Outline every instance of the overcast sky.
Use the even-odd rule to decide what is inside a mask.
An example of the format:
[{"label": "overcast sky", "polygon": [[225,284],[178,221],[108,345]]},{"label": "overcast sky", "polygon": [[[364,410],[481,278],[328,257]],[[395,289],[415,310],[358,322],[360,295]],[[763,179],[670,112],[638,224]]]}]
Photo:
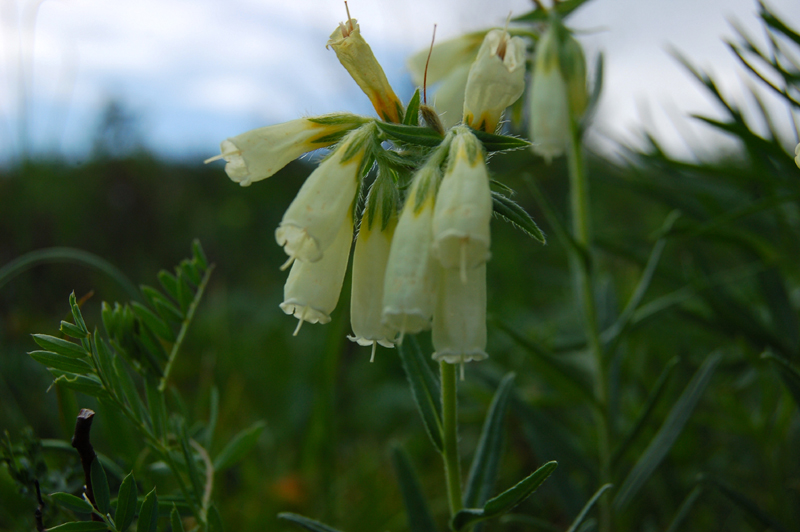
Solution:
[{"label": "overcast sky", "polygon": [[[219,141],[245,130],[298,117],[346,110],[373,115],[368,101],[324,44],[337,23],[347,17],[339,0],[27,0],[0,0],[0,160],[6,160],[18,149],[21,79],[32,79],[28,110],[31,145],[37,150],[79,155],[87,151],[101,110],[110,99],[118,100],[139,117],[143,141],[160,154],[173,157],[206,156],[217,153]],[[643,124],[652,124],[677,151],[683,144],[670,119],[691,112],[716,112],[703,92],[667,52],[671,45],[717,76],[726,92],[741,95],[743,75],[721,38],[734,36],[728,20],[735,19],[761,41],[763,34],[757,21],[755,0],[593,0],[572,17],[568,24],[579,32],[591,63],[601,50],[607,59],[605,91],[594,133],[596,143],[612,139],[632,140]],[[530,9],[531,0],[349,0],[350,9],[399,95],[406,101],[414,89],[403,64],[408,55],[428,45],[433,23],[438,24],[437,41],[489,25],[502,25],[509,12],[519,15]],[[769,4],[795,26],[800,26],[800,1],[773,0]],[[716,142],[704,129],[693,129],[693,142],[702,145]],[[789,134],[789,120],[785,113],[780,117]],[[35,32],[29,30],[38,4]]]}]

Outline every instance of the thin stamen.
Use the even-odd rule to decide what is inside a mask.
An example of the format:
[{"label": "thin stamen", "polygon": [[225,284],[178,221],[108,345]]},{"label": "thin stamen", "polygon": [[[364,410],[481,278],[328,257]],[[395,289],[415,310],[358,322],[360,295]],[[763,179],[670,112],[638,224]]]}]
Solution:
[{"label": "thin stamen", "polygon": [[344,2],[347,14],[348,20],[347,19],[349,29],[348,34],[353,31],[353,26],[349,9],[347,2],[346,0],[345,2]]},{"label": "thin stamen", "polygon": [[376,354],[377,342],[373,340],[372,347],[371,355],[370,359],[370,363],[372,363],[374,362],[375,354]]},{"label": "thin stamen", "polygon": [[293,333],[293,336],[297,336],[304,322],[305,312],[305,308],[300,318],[298,318],[298,323]]},{"label": "thin stamen", "polygon": [[291,255],[284,264],[280,267],[280,271],[284,271],[292,265],[296,259],[296,255]]},{"label": "thin stamen", "polygon": [[223,158],[225,156],[222,154],[220,154],[213,157],[209,158],[204,161],[204,164],[208,164],[209,163]]}]

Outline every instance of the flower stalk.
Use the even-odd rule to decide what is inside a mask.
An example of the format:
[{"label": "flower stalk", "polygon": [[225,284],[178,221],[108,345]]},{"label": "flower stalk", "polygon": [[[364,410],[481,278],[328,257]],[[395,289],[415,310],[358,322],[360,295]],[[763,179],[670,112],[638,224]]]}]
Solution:
[{"label": "flower stalk", "polygon": [[462,497],[460,459],[458,445],[458,433],[457,378],[455,365],[442,361],[440,367],[443,430],[444,442],[443,458],[451,518],[463,508]]}]

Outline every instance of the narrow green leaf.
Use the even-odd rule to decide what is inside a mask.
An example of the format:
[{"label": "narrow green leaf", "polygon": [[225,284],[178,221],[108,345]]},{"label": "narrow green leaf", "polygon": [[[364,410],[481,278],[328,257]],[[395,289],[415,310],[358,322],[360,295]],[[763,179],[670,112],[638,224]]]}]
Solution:
[{"label": "narrow green leaf", "polygon": [[115,514],[115,522],[119,531],[125,531],[129,527],[133,520],[135,515],[137,503],[137,489],[133,472],[130,472],[123,480],[119,489]]},{"label": "narrow green leaf", "polygon": [[214,471],[219,472],[231,467],[240,461],[255,445],[260,435],[266,426],[263,421],[259,421],[237,434],[223,449],[214,460]]},{"label": "narrow green leaf", "polygon": [[69,303],[75,324],[84,334],[88,334],[88,329],[79,307],[74,291],[69,295]]},{"label": "narrow green leaf", "polygon": [[90,475],[96,506],[100,513],[105,516],[110,511],[110,490],[107,479],[106,474],[102,465],[98,459],[94,459],[91,463],[90,468]]},{"label": "narrow green leaf", "polygon": [[140,510],[137,525],[137,532],[157,532],[158,508],[158,500],[155,487],[145,497]]},{"label": "narrow green leaf", "polygon": [[434,446],[441,452],[444,448],[443,444],[442,429],[440,413],[439,390],[431,370],[421,352],[415,338],[407,335],[402,344],[397,344],[397,349],[412,392],[413,397],[422,418],[423,424]]},{"label": "narrow green leaf", "polygon": [[95,532],[108,530],[108,525],[102,522],[90,521],[82,521],[80,522],[70,522],[47,529],[48,532]]},{"label": "narrow green leaf", "polygon": [[131,307],[134,313],[144,324],[148,328],[157,336],[169,342],[174,342],[176,339],[175,334],[172,328],[152,311],[143,305],[137,302],[132,302]]},{"label": "narrow green leaf", "polygon": [[180,266],[181,270],[187,279],[195,286],[199,285],[202,277],[195,264],[191,260],[185,259],[180,262]]},{"label": "narrow green leaf", "polygon": [[66,372],[80,374],[89,374],[93,372],[94,368],[85,360],[62,355],[48,351],[34,351],[28,353],[33,359],[47,367]]},{"label": "narrow green leaf", "polygon": [[443,141],[444,137],[431,128],[422,126],[415,126],[389,123],[387,122],[376,122],[376,125],[387,135],[397,140],[410,144],[428,147],[434,147],[439,145]]},{"label": "narrow green leaf", "polygon": [[578,515],[575,520],[567,531],[568,532],[576,532],[587,515],[598,499],[603,495],[606,490],[610,489],[613,485],[609,483],[609,484],[602,485],[586,504]]},{"label": "narrow green leaf", "polygon": [[491,499],[484,505],[484,511],[487,517],[494,517],[508,512],[526,499],[535,492],[538,488],[552,473],[559,464],[554,461],[550,461],[539,468],[530,475],[511,488]]},{"label": "narrow green leaf", "polygon": [[393,463],[400,487],[408,519],[408,529],[415,532],[436,532],[437,529],[425,496],[416,474],[407,454],[400,445],[393,445],[391,450]]},{"label": "narrow green leaf", "polygon": [[136,388],[135,384],[130,374],[123,363],[121,362],[120,358],[115,358],[112,364],[121,386],[124,397],[134,413],[137,417],[138,421],[143,422],[148,419],[147,411]]},{"label": "narrow green leaf", "polygon": [[48,368],[48,370],[55,378],[54,383],[62,385],[74,390],[93,397],[97,397],[105,393],[103,389],[102,384],[94,375],[81,375]]},{"label": "narrow green leaf", "polygon": [[779,374],[788,390],[800,409],[800,371],[783,358],[771,353],[765,353],[761,357],[772,362]]},{"label": "narrow green leaf", "polygon": [[493,207],[495,215],[519,229],[532,238],[543,244],[547,242],[544,234],[528,213],[518,204],[509,198],[498,192],[492,191]]},{"label": "narrow green leaf", "polygon": [[471,130],[472,134],[480,141],[487,152],[510,151],[525,148],[532,144],[528,141],[518,137],[484,132],[479,130]]},{"label": "narrow green leaf", "polygon": [[103,301],[101,305],[101,317],[107,336],[111,338],[116,335],[119,328],[118,319],[118,315],[107,302]]},{"label": "narrow green leaf", "polygon": [[51,494],[50,497],[60,506],[68,510],[81,513],[91,514],[93,510],[91,503],[84,499],[67,493],[60,492]]},{"label": "narrow green leaf", "polygon": [[160,439],[164,440],[167,432],[167,415],[164,395],[158,391],[158,383],[151,378],[145,378],[145,392],[148,408],[153,425],[153,429],[156,436]]},{"label": "narrow green leaf", "polygon": [[339,532],[338,530],[315,520],[297,514],[286,512],[278,514],[279,518],[289,521],[303,528],[312,532]]},{"label": "narrow green leaf", "polygon": [[145,285],[141,285],[140,289],[150,305],[157,310],[160,316],[164,319],[168,319],[180,323],[185,316],[168,297],[156,289]]},{"label": "narrow green leaf", "polygon": [[105,342],[95,329],[92,345],[92,353],[97,365],[102,380],[104,379],[110,386],[112,393],[117,393],[121,388],[118,378],[113,366],[114,356]]},{"label": "narrow green leaf", "polygon": [[209,509],[207,520],[208,524],[208,532],[224,532],[223,520],[216,506],[212,505]]},{"label": "narrow green leaf", "polygon": [[181,268],[176,269],[177,277],[177,300],[181,307],[182,312],[186,313],[193,300],[193,291],[189,283],[186,278],[186,275]]},{"label": "narrow green leaf", "polygon": [[66,356],[74,358],[79,358],[88,357],[89,354],[82,346],[67,340],[43,334],[33,334],[34,341],[45,350],[54,352]]},{"label": "narrow green leaf", "polygon": [[684,529],[683,524],[696,501],[703,492],[702,486],[697,485],[687,496],[682,503],[675,515],[666,532],[679,532]]},{"label": "narrow green leaf", "polygon": [[179,440],[188,475],[196,501],[201,501],[203,494],[203,485],[201,482],[201,477],[194,456],[191,451],[185,424],[181,419],[178,431]]},{"label": "narrow green leaf", "polygon": [[172,532],[185,532],[182,520],[179,512],[176,506],[173,504],[173,508],[170,514],[170,520]]},{"label": "narrow green leaf", "polygon": [[652,388],[649,396],[636,421],[612,456],[611,464],[616,464],[639,434],[648,421],[651,414],[662,395],[673,369],[676,367],[680,359],[675,357],[669,361]]},{"label": "narrow green leaf", "polygon": [[208,269],[208,261],[199,239],[194,239],[192,243],[192,253],[193,259],[199,269],[204,271],[204,270]]},{"label": "narrow green leaf", "polygon": [[720,353],[711,353],[697,371],[673,407],[659,430],[626,478],[615,497],[614,504],[618,510],[623,509],[634,497],[656,469],[676,441],[708,384],[721,358]]},{"label": "narrow green leaf", "polygon": [[716,480],[710,479],[704,479],[705,483],[716,488],[732,502],[739,509],[743,510],[752,517],[756,519],[761,525],[775,532],[788,532],[788,529],[767,513],[760,508],[752,499]]},{"label": "narrow green leaf", "polygon": [[180,302],[178,295],[178,283],[177,278],[166,270],[162,270],[158,273],[157,277],[160,283],[166,292],[176,301]]},{"label": "narrow green leaf", "polygon": [[403,121],[403,125],[414,126],[419,126],[420,92],[418,87],[407,105]]},{"label": "narrow green leaf", "polygon": [[464,507],[482,507],[493,491],[499,466],[503,440],[503,427],[506,414],[508,410],[510,396],[515,375],[509,372],[502,380],[489,407],[469,473],[463,499]]},{"label": "narrow green leaf", "polygon": [[87,339],[88,334],[84,332],[81,328],[69,322],[62,320],[60,326],[60,331],[67,336],[77,339]]}]

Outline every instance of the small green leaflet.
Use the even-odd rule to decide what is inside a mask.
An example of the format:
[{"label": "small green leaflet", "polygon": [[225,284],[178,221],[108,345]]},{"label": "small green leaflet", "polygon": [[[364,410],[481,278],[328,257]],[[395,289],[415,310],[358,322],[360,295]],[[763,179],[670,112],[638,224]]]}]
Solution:
[{"label": "small green leaflet", "polygon": [[496,191],[492,191],[494,214],[503,220],[508,222],[528,235],[543,244],[547,242],[544,234],[528,213],[518,204],[509,198]]}]

